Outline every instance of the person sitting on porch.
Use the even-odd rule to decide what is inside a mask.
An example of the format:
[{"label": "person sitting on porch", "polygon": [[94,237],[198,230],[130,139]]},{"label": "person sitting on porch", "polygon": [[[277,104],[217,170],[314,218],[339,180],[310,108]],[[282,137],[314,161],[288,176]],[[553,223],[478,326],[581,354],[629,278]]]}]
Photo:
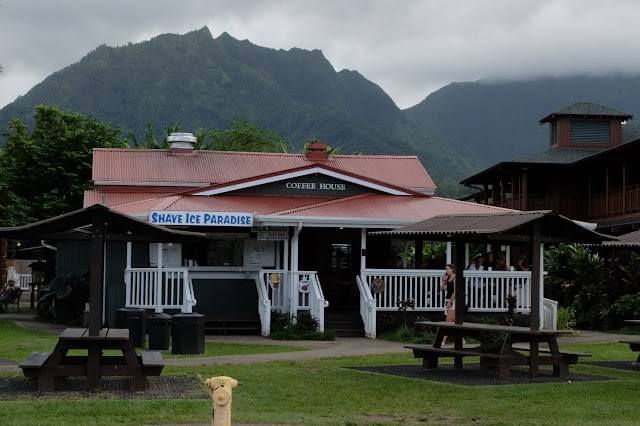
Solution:
[{"label": "person sitting on porch", "polygon": [[[446,322],[455,322],[455,294],[456,296],[455,285],[456,281],[455,268],[454,264],[447,264],[440,288],[440,291],[445,292],[445,306]],[[446,344],[447,336],[443,337],[442,345]]]},{"label": "person sitting on porch", "polygon": [[496,263],[493,252],[490,251],[486,253],[483,264],[484,270],[495,269]]},{"label": "person sitting on porch", "polygon": [[14,280],[9,280],[8,286],[5,290],[0,296],[0,309],[2,309],[1,305],[13,301],[17,296],[20,288],[16,285]]},{"label": "person sitting on porch", "polygon": [[481,271],[485,269],[483,265],[483,258],[482,254],[479,253],[474,256],[473,261],[469,266],[467,269],[469,270],[476,271]]},{"label": "person sitting on porch", "polygon": [[494,270],[499,271],[509,271],[509,267],[506,262],[506,258],[505,258],[504,254],[501,253],[496,256],[496,264]]},{"label": "person sitting on porch", "polygon": [[518,258],[517,264],[515,266],[515,270],[518,271],[529,271],[530,269],[527,259],[525,254],[521,254]]}]

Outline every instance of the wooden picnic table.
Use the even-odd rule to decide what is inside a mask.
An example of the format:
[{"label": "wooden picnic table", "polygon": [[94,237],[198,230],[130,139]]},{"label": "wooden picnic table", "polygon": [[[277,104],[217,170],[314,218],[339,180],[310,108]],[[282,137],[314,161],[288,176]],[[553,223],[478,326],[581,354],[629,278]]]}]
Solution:
[{"label": "wooden picnic table", "polygon": [[[528,365],[530,378],[538,378],[540,365],[552,365],[554,375],[565,379],[568,375],[568,364],[575,364],[579,356],[591,356],[584,353],[560,351],[557,341],[558,336],[571,333],[567,331],[542,329],[536,330],[526,327],[472,323],[434,322],[416,322],[420,325],[438,327],[432,345],[407,345],[406,347],[414,350],[414,356],[423,358],[423,367],[428,368],[437,368],[438,358],[443,357],[454,357],[454,368],[462,368],[462,358],[466,356],[479,356],[483,367],[497,368],[499,379],[510,379],[510,368],[513,366]],[[463,338],[473,338],[481,343],[477,346],[468,347],[463,344]],[[452,348],[441,347],[444,336],[455,342]],[[527,344],[520,347],[517,343]],[[546,344],[547,348],[540,346]]]},{"label": "wooden picnic table", "polygon": [[[80,376],[86,376],[89,389],[98,387],[99,378],[105,376],[130,376],[129,385],[131,391],[144,390],[146,386],[146,375],[160,375],[163,365],[160,353],[152,351],[143,351],[141,356],[137,356],[133,343],[130,339],[128,329],[101,329],[98,335],[94,336],[90,335],[89,330],[84,328],[67,328],[60,336],[57,344],[53,352],[34,352],[20,365],[26,377],[38,378],[38,391],[53,391],[55,377]],[[69,355],[69,351],[75,349],[87,350],[87,355]],[[104,355],[105,350],[119,350],[123,355]]]}]

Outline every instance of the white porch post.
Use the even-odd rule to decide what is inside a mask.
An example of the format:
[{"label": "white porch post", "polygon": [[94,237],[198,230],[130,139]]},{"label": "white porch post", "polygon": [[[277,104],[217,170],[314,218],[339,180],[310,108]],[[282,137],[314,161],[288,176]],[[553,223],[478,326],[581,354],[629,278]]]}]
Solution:
[{"label": "white porch post", "polygon": [[155,313],[163,313],[162,304],[162,263],[163,265],[162,252],[163,244],[158,242],[157,247],[157,270],[158,268],[156,283],[156,302]]},{"label": "white porch post", "polygon": [[[467,265],[471,264],[470,263],[470,245],[469,243],[465,243],[465,250],[464,255],[465,259],[465,263],[466,264],[462,265],[463,269],[466,269]],[[460,266],[457,267],[460,268]]]},{"label": "white porch post", "polygon": [[[283,290],[288,288],[288,283],[289,259],[289,249],[290,241],[287,237],[287,240],[283,241],[284,248],[283,263],[282,267],[285,272],[282,277]],[[291,298],[289,293],[288,299],[288,303],[284,305],[285,312],[283,313],[287,313],[291,311]]]},{"label": "white porch post", "polygon": [[[131,272],[125,272],[124,283],[125,281],[125,308],[130,303],[131,299]],[[126,265],[126,270],[130,270],[132,263],[132,242],[128,240],[127,244]]]},{"label": "white porch post", "polygon": [[[294,234],[292,240],[292,248],[291,271],[296,273],[299,269],[299,234],[302,228],[302,224],[301,221],[294,230]],[[288,285],[289,285],[290,305],[290,313],[293,315],[297,315],[298,293],[297,285],[294,284],[295,279],[294,274],[289,274]]]},{"label": "white porch post", "polygon": [[[451,264],[452,255],[451,250],[451,243],[452,242],[448,241],[446,243],[446,264]],[[460,267],[459,265],[458,267]]]},{"label": "white porch post", "polygon": [[505,249],[505,253],[506,263],[507,265],[511,265],[511,246],[509,245],[507,245]]}]

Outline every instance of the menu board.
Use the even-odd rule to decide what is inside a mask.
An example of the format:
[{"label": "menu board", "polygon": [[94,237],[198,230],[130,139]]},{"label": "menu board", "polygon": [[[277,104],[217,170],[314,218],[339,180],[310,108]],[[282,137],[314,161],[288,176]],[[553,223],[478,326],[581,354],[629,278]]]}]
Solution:
[{"label": "menu board", "polygon": [[275,267],[275,241],[264,241],[252,239],[246,239],[244,242],[244,258],[243,267],[250,267],[255,266],[264,267]]},{"label": "menu board", "polygon": [[[173,267],[182,265],[182,246],[178,243],[162,243],[162,263],[163,267]],[[158,267],[158,243],[150,243],[149,246],[150,252],[149,250],[150,267]]]}]

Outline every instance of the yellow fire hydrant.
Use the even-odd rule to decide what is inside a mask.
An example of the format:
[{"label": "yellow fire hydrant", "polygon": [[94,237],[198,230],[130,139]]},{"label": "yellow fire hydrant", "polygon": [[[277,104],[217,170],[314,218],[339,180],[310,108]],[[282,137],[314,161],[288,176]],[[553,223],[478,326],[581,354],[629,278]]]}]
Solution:
[{"label": "yellow fire hydrant", "polygon": [[217,376],[205,380],[205,385],[212,390],[213,408],[213,413],[212,426],[231,426],[232,390],[238,386],[237,380],[226,376]]}]

